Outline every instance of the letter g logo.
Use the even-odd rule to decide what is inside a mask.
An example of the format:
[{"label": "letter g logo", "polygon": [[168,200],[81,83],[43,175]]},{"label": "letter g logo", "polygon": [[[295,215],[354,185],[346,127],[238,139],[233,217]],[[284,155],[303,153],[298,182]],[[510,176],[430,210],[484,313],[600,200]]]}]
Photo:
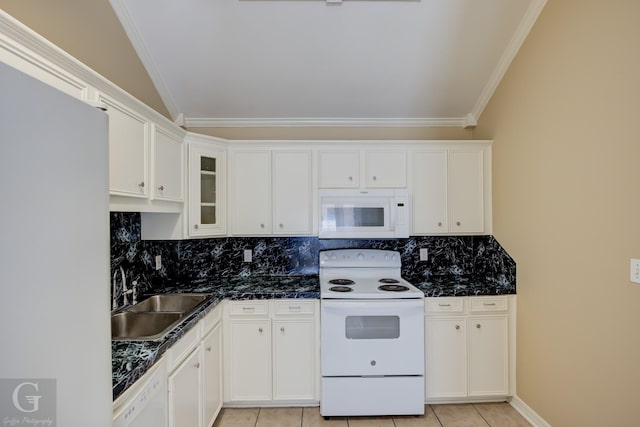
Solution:
[{"label": "letter g logo", "polygon": [[40,395],[30,395],[24,396],[27,402],[31,403],[32,407],[31,409],[26,409],[21,406],[19,399],[19,394],[21,390],[24,386],[32,386],[37,393],[38,389],[38,383],[24,382],[16,387],[13,392],[12,398],[15,408],[22,412],[29,413],[33,412],[38,411],[39,407],[39,401],[42,396]]}]

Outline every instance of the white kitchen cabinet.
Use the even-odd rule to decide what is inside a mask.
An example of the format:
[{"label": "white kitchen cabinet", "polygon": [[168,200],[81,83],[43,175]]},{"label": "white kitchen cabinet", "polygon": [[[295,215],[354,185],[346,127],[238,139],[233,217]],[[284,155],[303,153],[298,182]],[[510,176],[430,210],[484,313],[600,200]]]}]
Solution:
[{"label": "white kitchen cabinet", "polygon": [[232,150],[230,156],[231,231],[236,235],[265,235],[275,234],[298,235],[310,234],[312,230],[312,155],[310,150],[284,150],[253,149],[251,150]]},{"label": "white kitchen cabinet", "polygon": [[469,317],[469,396],[503,396],[508,394],[508,315],[478,315]]},{"label": "white kitchen cabinet", "polygon": [[360,184],[360,151],[354,149],[350,150],[319,150],[318,158],[319,188],[358,188]]},{"label": "white kitchen cabinet", "polygon": [[99,93],[96,99],[106,105],[109,118],[109,156],[110,194],[120,196],[148,198],[150,184],[147,179],[149,167],[148,157],[149,147],[149,121],[143,116],[128,107],[105,94]]},{"label": "white kitchen cabinet", "polygon": [[426,298],[425,335],[425,380],[427,402],[455,402],[484,400],[511,396],[515,391],[514,377],[515,373],[515,344],[512,337],[515,332],[515,296]]},{"label": "white kitchen cabinet", "polygon": [[224,401],[232,405],[274,405],[308,403],[316,403],[319,368],[319,360],[317,308],[318,300],[292,300],[229,301],[226,313],[225,356],[225,378]]},{"label": "white kitchen cabinet", "polygon": [[406,150],[387,150],[378,149],[374,150],[364,150],[365,163],[365,186],[368,188],[403,188],[407,187],[407,179]]},{"label": "white kitchen cabinet", "polygon": [[406,178],[407,171],[406,162],[406,150],[366,149],[360,150],[356,149],[348,150],[319,150],[318,158],[319,188],[403,188],[407,187]]},{"label": "white kitchen cabinet", "polygon": [[413,234],[476,233],[485,232],[485,179],[484,175],[485,151],[484,147],[470,147],[468,148],[439,148],[415,150],[412,154]]},{"label": "white kitchen cabinet", "polygon": [[219,323],[214,326],[213,330],[206,335],[202,342],[203,365],[202,378],[202,397],[203,427],[211,427],[222,406],[222,325]]},{"label": "white kitchen cabinet", "polygon": [[314,368],[315,352],[315,323],[313,318],[301,319],[279,319],[273,321],[273,400],[287,400],[285,401],[304,399],[313,400],[315,391],[315,372]]},{"label": "white kitchen cabinet", "polygon": [[179,202],[184,202],[184,145],[182,136],[158,125],[152,123],[152,135],[151,154],[152,162],[151,164],[153,181],[152,182],[152,199]]},{"label": "white kitchen cabinet", "polygon": [[189,154],[188,169],[188,192],[189,196],[188,209],[188,235],[194,237],[200,237],[222,235],[226,234],[226,149],[211,143],[194,142],[187,137]]},{"label": "white kitchen cabinet", "polygon": [[446,317],[426,318],[425,325],[425,351],[426,375],[425,382],[427,399],[436,398],[442,398],[463,397],[467,396],[467,321],[465,316]]},{"label": "white kitchen cabinet", "polygon": [[272,396],[271,339],[271,320],[267,319],[231,319],[229,323],[230,331],[229,343],[232,356],[229,360],[230,380],[229,387],[230,399],[234,401],[252,401],[271,400]]},{"label": "white kitchen cabinet", "polygon": [[169,408],[168,413],[169,423],[169,427],[200,426],[200,418],[201,398],[200,391],[201,385],[202,353],[195,349],[168,378],[168,392]]},{"label": "white kitchen cabinet", "polygon": [[219,305],[181,338],[167,351],[168,368],[170,373],[168,379],[168,409],[169,427],[181,427],[185,426],[202,427],[210,427],[220,410],[222,403],[222,380],[221,376],[222,368],[222,351],[221,334],[222,306]]}]

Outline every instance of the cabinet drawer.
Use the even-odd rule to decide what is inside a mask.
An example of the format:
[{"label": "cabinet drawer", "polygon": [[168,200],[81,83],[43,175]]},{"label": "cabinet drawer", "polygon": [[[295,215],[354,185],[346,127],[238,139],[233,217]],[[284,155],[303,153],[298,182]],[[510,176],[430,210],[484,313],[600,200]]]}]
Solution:
[{"label": "cabinet drawer", "polygon": [[483,312],[508,311],[508,300],[506,296],[491,296],[489,297],[470,297],[471,309],[471,313]]},{"label": "cabinet drawer", "polygon": [[230,315],[265,315],[269,313],[268,300],[261,300],[259,301],[235,301],[231,302],[230,309]]},{"label": "cabinet drawer", "polygon": [[464,297],[439,297],[437,298],[426,298],[426,314],[451,313],[464,313]]},{"label": "cabinet drawer", "polygon": [[172,372],[193,349],[199,344],[201,337],[200,332],[200,328],[196,326],[189,331],[169,349],[167,358],[168,362],[168,372]]},{"label": "cabinet drawer", "polygon": [[289,299],[291,300],[279,300],[275,302],[275,315],[300,314],[314,314],[315,310],[315,304],[314,300]]}]

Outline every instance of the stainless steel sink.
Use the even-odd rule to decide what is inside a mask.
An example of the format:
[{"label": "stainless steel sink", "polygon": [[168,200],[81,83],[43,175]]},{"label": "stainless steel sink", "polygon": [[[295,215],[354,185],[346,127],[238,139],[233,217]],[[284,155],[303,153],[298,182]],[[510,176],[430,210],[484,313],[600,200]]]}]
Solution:
[{"label": "stainless steel sink", "polygon": [[185,313],[194,309],[208,298],[210,294],[159,294],[150,297],[134,305],[127,307],[125,311],[134,312],[180,312]]},{"label": "stainless steel sink", "polygon": [[206,301],[210,294],[158,294],[150,297],[136,304],[124,308],[111,316],[111,329],[112,339],[119,340],[154,340],[162,337],[168,333]]},{"label": "stainless steel sink", "polygon": [[111,333],[113,339],[126,340],[153,340],[161,337],[167,333],[177,325],[184,316],[184,313],[174,312],[148,312],[140,313],[125,311],[111,315]]}]

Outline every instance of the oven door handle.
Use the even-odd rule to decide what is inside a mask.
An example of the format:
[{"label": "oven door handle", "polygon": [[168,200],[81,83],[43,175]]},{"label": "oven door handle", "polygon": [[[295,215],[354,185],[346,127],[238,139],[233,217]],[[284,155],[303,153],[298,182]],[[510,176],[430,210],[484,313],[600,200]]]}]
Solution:
[{"label": "oven door handle", "polygon": [[339,312],[343,314],[346,313],[355,314],[360,313],[397,312],[400,310],[404,313],[411,313],[415,312],[420,313],[424,313],[424,299],[421,298],[417,299],[389,300],[322,300],[321,305],[321,311],[327,313],[334,313]]}]

